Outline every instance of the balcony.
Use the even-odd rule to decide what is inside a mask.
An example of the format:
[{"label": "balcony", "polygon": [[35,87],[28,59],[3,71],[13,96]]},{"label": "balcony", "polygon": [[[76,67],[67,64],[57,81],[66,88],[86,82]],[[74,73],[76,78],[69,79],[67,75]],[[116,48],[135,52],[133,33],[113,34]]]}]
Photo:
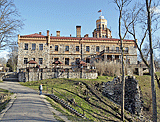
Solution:
[{"label": "balcony", "polygon": [[[121,50],[104,50],[99,53],[101,54],[108,53],[121,54]],[[128,54],[128,50],[124,50],[124,54]]]}]

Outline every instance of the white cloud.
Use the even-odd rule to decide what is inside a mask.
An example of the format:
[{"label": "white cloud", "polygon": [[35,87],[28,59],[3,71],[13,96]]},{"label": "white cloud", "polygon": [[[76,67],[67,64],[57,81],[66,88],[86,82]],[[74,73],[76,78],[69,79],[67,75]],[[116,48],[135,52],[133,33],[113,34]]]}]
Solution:
[{"label": "white cloud", "polygon": [[0,51],[0,58],[1,58],[5,57],[3,58],[8,59],[8,56],[6,56],[10,53],[6,51]]}]

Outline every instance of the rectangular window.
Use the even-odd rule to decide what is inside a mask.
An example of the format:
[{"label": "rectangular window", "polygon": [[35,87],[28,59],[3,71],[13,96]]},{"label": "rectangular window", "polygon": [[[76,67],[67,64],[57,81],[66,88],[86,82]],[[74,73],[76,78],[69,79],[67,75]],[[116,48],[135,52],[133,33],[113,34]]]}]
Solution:
[{"label": "rectangular window", "polygon": [[39,58],[39,64],[43,64],[43,58]]},{"label": "rectangular window", "polygon": [[76,46],[76,51],[79,51],[79,46]]},{"label": "rectangular window", "polygon": [[25,50],[28,50],[28,43],[25,43]]},{"label": "rectangular window", "polygon": [[109,51],[109,47],[106,47],[106,51]]},{"label": "rectangular window", "polygon": [[36,50],[36,44],[34,42],[32,45],[32,50]]},{"label": "rectangular window", "polygon": [[39,44],[39,50],[43,50],[43,44]]},{"label": "rectangular window", "polygon": [[28,60],[28,58],[24,58],[24,64],[27,64]]},{"label": "rectangular window", "polygon": [[69,65],[69,58],[65,58],[65,65]]},{"label": "rectangular window", "polygon": [[78,64],[80,60],[80,58],[76,58],[76,64]]},{"label": "rectangular window", "polygon": [[128,47],[125,47],[125,52],[128,53]]},{"label": "rectangular window", "polygon": [[69,46],[66,46],[65,51],[69,51]]},{"label": "rectangular window", "polygon": [[58,45],[55,45],[55,51],[58,51]]},{"label": "rectangular window", "polygon": [[86,52],[87,52],[91,51],[89,50],[89,46],[86,46]]},{"label": "rectangular window", "polygon": [[86,63],[90,63],[90,58],[86,58]]},{"label": "rectangular window", "polygon": [[96,52],[99,52],[99,46],[96,46]]},{"label": "rectangular window", "polygon": [[104,25],[103,23],[102,28],[104,31]]},{"label": "rectangular window", "polygon": [[54,58],[54,62],[58,61],[60,59],[58,58]]},{"label": "rectangular window", "polygon": [[116,47],[116,52],[119,52],[119,47]]}]

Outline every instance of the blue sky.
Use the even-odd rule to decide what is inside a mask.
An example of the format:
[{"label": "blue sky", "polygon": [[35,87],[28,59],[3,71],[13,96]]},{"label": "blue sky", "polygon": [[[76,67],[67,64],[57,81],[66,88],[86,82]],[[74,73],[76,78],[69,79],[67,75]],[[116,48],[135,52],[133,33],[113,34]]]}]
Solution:
[{"label": "blue sky", "polygon": [[14,2],[23,19],[25,19],[24,24],[23,30],[20,31],[20,34],[23,35],[41,32],[46,35],[46,31],[50,29],[50,34],[52,33],[53,36],[55,36],[57,30],[61,31],[61,36],[69,36],[70,34],[74,37],[76,34],[76,25],[81,25],[82,27],[82,36],[86,35],[84,34],[89,34],[90,38],[92,35],[92,33],[95,28],[96,24],[96,21],[100,15],[100,13],[98,13],[98,10],[102,9],[102,14],[108,21],[108,28],[111,28],[113,37],[116,38],[118,34],[117,35],[118,25],[118,10],[117,12],[115,8],[116,6],[112,3],[107,1],[109,0],[14,0]]},{"label": "blue sky", "polygon": [[[38,33],[41,31],[43,35],[46,35],[46,31],[49,30],[51,35],[56,36],[56,31],[61,31],[60,35],[63,36],[70,36],[70,33],[74,38],[76,34],[76,26],[79,25],[82,27],[81,35],[84,36],[85,34],[89,34],[89,37],[92,37],[92,33],[96,26],[96,20],[100,17],[100,13],[97,12],[102,9],[102,14],[107,20],[107,27],[111,29],[113,38],[118,38],[118,15],[119,17],[118,11],[115,4],[111,2],[113,0],[14,0],[14,2],[20,14],[25,21],[24,22],[25,26],[24,24],[22,31],[21,29],[19,33],[21,35],[26,35],[31,34]],[[6,57],[5,52],[4,50],[3,55],[1,51],[0,53],[0,57]],[[15,40],[17,41],[17,37]]]}]

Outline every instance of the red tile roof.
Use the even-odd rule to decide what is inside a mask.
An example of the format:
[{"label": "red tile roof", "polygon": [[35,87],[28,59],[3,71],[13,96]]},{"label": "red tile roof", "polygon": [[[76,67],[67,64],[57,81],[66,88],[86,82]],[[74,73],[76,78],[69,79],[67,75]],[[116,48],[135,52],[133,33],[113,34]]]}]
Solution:
[{"label": "red tile roof", "polygon": [[[75,40],[99,40],[112,41],[119,41],[119,39],[111,38],[102,38],[88,37],[78,37],[80,38],[76,37],[60,37],[52,36],[49,38],[54,39],[62,39]],[[24,35],[20,37],[26,37],[39,38],[44,38],[48,36],[45,36],[35,33],[36,34]],[[135,41],[133,40],[123,40],[126,41]]]},{"label": "red tile roof", "polygon": [[21,36],[24,37],[31,37],[42,38],[47,37],[42,35],[41,35],[37,33],[28,35]]}]

